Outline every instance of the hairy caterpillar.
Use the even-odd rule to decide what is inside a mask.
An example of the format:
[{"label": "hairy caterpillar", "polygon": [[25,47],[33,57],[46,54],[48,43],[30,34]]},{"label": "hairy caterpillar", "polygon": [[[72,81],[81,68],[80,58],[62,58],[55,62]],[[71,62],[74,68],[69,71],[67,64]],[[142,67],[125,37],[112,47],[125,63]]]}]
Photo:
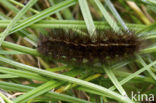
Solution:
[{"label": "hairy caterpillar", "polygon": [[[140,46],[140,39],[136,36],[134,32],[130,32],[122,31],[121,33],[117,33],[111,30],[100,30],[96,31],[96,35],[93,41],[89,35],[81,35],[78,33],[71,30],[66,31],[62,29],[54,29],[47,35],[41,35],[40,38],[38,45],[38,51],[43,55],[52,58],[56,60],[62,60],[70,62],[81,63],[91,64],[98,63],[105,63],[108,61],[106,60],[111,60],[119,57],[123,57],[131,55],[133,55],[139,50]],[[87,33],[88,34],[89,33],[85,31],[85,33]]]}]

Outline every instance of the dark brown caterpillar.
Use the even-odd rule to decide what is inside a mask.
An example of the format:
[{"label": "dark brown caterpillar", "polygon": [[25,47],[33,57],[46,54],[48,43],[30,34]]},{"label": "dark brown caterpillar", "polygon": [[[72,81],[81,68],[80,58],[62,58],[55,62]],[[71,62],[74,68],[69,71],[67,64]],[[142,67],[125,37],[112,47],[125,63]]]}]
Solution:
[{"label": "dark brown caterpillar", "polygon": [[73,61],[77,63],[77,62],[82,63],[86,63],[91,64],[96,62],[97,63],[103,63],[107,62],[107,59],[113,59],[118,57],[122,57],[130,55],[132,55],[139,50],[140,44],[141,43],[139,39],[135,34],[134,32],[130,32],[122,31],[122,33],[117,33],[111,30],[98,30],[96,33],[95,40],[92,40],[92,39],[89,35],[88,32],[84,32],[88,34],[88,35],[85,35],[85,36],[71,30],[66,31],[62,29],[53,29],[51,33],[50,32],[48,36],[41,35],[40,38],[38,45],[38,50],[42,55],[50,57],[56,60],[64,60],[69,62]]}]

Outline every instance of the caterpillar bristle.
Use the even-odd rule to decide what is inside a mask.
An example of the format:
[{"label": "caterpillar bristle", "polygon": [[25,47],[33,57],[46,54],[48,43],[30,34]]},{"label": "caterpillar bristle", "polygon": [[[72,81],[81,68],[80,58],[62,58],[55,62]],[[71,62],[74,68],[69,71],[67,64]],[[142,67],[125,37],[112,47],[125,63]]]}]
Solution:
[{"label": "caterpillar bristle", "polygon": [[41,35],[39,41],[38,46],[38,50],[42,55],[50,57],[56,60],[62,59],[70,62],[72,61],[83,63],[85,59],[89,64],[91,64],[96,62],[101,63],[105,63],[107,58],[113,59],[117,57],[122,57],[132,55],[136,53],[139,50],[140,44],[141,43],[139,39],[135,34],[136,33],[132,32],[122,31],[121,33],[117,33],[111,30],[100,30],[96,31],[95,41],[94,42],[85,29],[85,33],[89,35],[82,35],[72,30],[57,29],[53,29],[47,36]]}]

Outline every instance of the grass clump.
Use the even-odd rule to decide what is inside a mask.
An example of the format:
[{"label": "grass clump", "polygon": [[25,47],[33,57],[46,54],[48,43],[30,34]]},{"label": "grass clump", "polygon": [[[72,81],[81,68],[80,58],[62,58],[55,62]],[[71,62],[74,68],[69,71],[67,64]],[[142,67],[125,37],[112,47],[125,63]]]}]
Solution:
[{"label": "grass clump", "polygon": [[[50,102],[59,103],[69,102],[74,103],[104,103],[109,102],[122,103],[133,103],[137,101],[131,98],[132,91],[135,93],[145,94],[149,96],[149,94],[156,95],[155,91],[156,87],[155,84],[156,76],[155,72],[156,58],[155,51],[156,53],[156,44],[155,42],[156,38],[155,34],[156,34],[155,28],[156,4],[154,0],[139,1],[135,0],[128,1],[120,0],[116,1],[104,0],[0,0],[0,43],[1,47],[0,52],[0,87],[4,92],[0,92],[1,102],[5,101],[7,103],[20,103],[24,102],[31,103],[46,103]],[[135,31],[137,36],[145,41],[146,46],[137,53],[134,59],[129,58],[115,62],[110,65],[102,65],[99,69],[93,67],[92,68],[74,65],[70,66],[54,60],[52,62],[48,62],[42,58],[40,54],[37,50],[37,46],[40,34],[47,34],[52,28],[61,28],[66,30],[71,29],[77,32],[81,32],[80,30],[84,29],[88,30],[90,36],[94,38],[96,34],[96,29],[111,29],[116,32],[120,32],[120,30],[129,31]],[[146,97],[141,101],[136,100],[141,103],[146,101]]]}]

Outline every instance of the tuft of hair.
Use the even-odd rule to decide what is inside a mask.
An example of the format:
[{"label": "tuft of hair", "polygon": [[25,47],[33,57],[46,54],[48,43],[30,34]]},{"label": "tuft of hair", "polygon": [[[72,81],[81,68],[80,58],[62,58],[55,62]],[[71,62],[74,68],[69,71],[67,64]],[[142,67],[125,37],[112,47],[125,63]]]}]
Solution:
[{"label": "tuft of hair", "polygon": [[91,38],[86,30],[84,32],[89,35],[82,35],[79,33],[72,30],[57,29],[53,29],[48,35],[40,35],[39,41],[38,44],[38,51],[44,56],[48,56],[46,57],[52,58],[56,60],[64,60],[70,62],[75,62],[91,64],[95,63],[105,63],[108,61],[106,60],[111,60],[117,58],[119,58],[127,56],[131,56],[133,55],[139,50],[140,46],[140,40],[135,34],[135,32],[132,32],[122,31],[119,33],[117,33],[111,30],[97,30],[93,41],[93,38]]}]

